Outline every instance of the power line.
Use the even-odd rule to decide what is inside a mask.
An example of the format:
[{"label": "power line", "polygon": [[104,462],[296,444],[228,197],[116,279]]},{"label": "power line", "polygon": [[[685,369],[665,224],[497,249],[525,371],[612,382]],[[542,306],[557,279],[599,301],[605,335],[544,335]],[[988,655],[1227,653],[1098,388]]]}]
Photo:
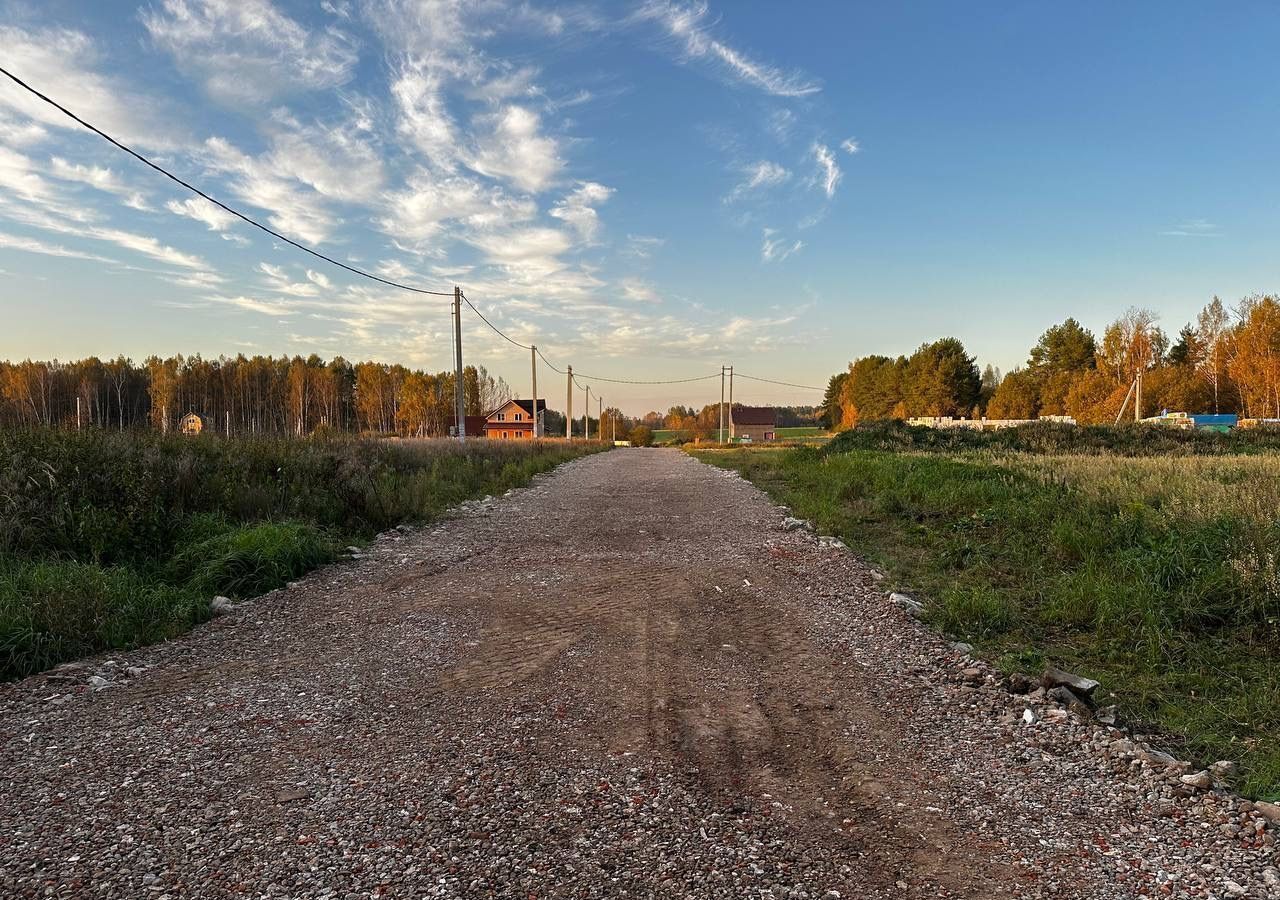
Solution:
[{"label": "power line", "polygon": [[756,377],[740,373],[736,373],[737,377],[749,379],[754,381],[814,391],[821,391],[825,392],[826,387],[816,387]]},{"label": "power line", "polygon": [[[522,349],[534,350],[541,359],[554,371],[558,374],[566,374],[566,372],[553,365],[538,348],[532,345],[526,345],[512,338],[496,326],[469,300],[464,293],[462,297],[479,318],[494,332],[508,342]],[[662,380],[644,380],[611,378],[581,374],[584,379],[609,383],[622,384],[651,385],[690,383],[720,377],[715,374],[682,379]],[[581,373],[575,373],[575,377]]]},{"label": "power line", "polygon": [[608,378],[583,374],[582,377],[591,380],[609,383],[643,385],[658,385],[687,383],[708,380],[720,377],[718,373],[715,374],[682,379],[664,380],[637,380]]},{"label": "power line", "polygon": [[506,341],[522,349],[530,350],[535,349],[530,345],[526,345],[515,340],[504,333],[488,320],[464,293],[461,296],[466,303],[487,326]]},{"label": "power line", "polygon": [[560,369],[551,363],[535,345],[535,351],[545,364],[555,372],[562,375],[567,374],[565,370]]},{"label": "power line", "polygon": [[412,286],[386,279],[337,260],[287,237],[241,212],[223,203],[154,162],[78,116],[56,101],[32,87],[9,71],[0,66],[0,72],[22,88],[113,145],[167,178],[252,226],[302,251],[352,273],[392,287],[415,293],[439,296],[453,296],[452,292],[435,291]]}]

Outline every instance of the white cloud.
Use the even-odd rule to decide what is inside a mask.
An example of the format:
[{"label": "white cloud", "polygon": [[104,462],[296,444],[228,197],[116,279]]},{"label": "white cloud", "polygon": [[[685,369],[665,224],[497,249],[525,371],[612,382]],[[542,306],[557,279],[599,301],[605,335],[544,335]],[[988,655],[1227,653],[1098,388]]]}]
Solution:
[{"label": "white cloud", "polygon": [[704,2],[685,5],[664,0],[649,0],[637,14],[637,18],[657,21],[674,38],[681,42],[685,53],[689,58],[708,59],[719,64],[722,70],[733,79],[750,85],[772,95],[787,97],[802,97],[822,90],[817,82],[797,72],[787,72],[776,67],[753,60],[745,54],[712,37],[705,24],[709,9]]},{"label": "white cloud", "polygon": [[778,233],[776,229],[766,228],[763,231],[763,237],[761,249],[761,256],[762,262],[781,262],[805,247],[803,241],[799,240],[789,243],[785,238],[775,237]]},{"label": "white cloud", "polygon": [[281,170],[271,158],[251,157],[221,138],[210,138],[205,144],[206,163],[214,170],[229,175],[231,192],[242,202],[267,210],[269,224],[286,235],[310,243],[321,243],[328,239],[340,221],[329,210],[317,192],[309,189],[289,173]]},{"label": "white cloud", "polygon": [[604,203],[614,193],[613,189],[594,182],[581,182],[577,188],[550,210],[549,215],[564,221],[573,228],[581,239],[589,243],[594,241],[599,229],[599,219],[595,207]]},{"label": "white cloud", "polygon": [[817,183],[821,186],[828,198],[833,198],[837,187],[842,177],[842,173],[830,148],[821,143],[814,143],[812,147],[812,153],[819,167],[819,174]]},{"label": "white cloud", "polygon": [[164,244],[150,236],[137,234],[119,229],[95,226],[87,229],[83,232],[85,236],[113,243],[164,263],[192,269],[205,270],[209,268],[208,264],[199,257],[179,250]]},{"label": "white cloud", "polygon": [[1195,237],[1218,237],[1222,236],[1219,226],[1204,219],[1193,219],[1180,222],[1174,229],[1158,232],[1162,236]]},{"label": "white cloud", "polygon": [[173,213],[205,224],[210,231],[224,231],[237,221],[237,218],[219,207],[200,197],[191,197],[181,200],[171,200],[166,203],[166,208]]},{"label": "white cloud", "polygon": [[851,137],[844,140],[840,145],[841,149],[852,155],[859,153],[861,149],[859,141],[852,137]]},{"label": "white cloud", "polygon": [[623,251],[626,255],[647,261],[659,249],[665,245],[665,239],[657,236],[627,234],[627,248]]},{"label": "white cloud", "polygon": [[[94,65],[102,61],[95,45],[85,33],[67,29],[28,31],[12,26],[0,26],[0,47],[4,48],[5,65],[38,90],[69,105],[72,111],[121,140],[144,147],[170,149],[182,142],[174,137],[166,103],[137,94],[116,81],[91,70]],[[37,123],[34,127],[50,126],[82,133],[82,127],[60,112],[6,79],[0,79],[0,107],[6,107]],[[28,123],[10,120],[8,125],[0,129],[0,135],[14,131],[29,143],[43,136]]]},{"label": "white cloud", "polygon": [[619,282],[619,287],[624,298],[629,301],[656,304],[661,303],[661,299],[652,285],[639,279],[627,278]]},{"label": "white cloud", "polygon": [[103,192],[127,195],[132,192],[124,185],[113,170],[103,167],[71,163],[59,156],[55,156],[50,159],[50,169],[52,174],[59,179],[83,183]]},{"label": "white cloud", "polygon": [[43,242],[32,238],[0,232],[0,248],[4,248],[56,257],[71,258],[97,262],[115,264],[115,261],[105,257]]},{"label": "white cloud", "polygon": [[144,10],[140,18],[154,42],[174,56],[180,67],[198,73],[210,95],[226,103],[261,102],[288,92],[334,88],[350,81],[358,56],[353,40],[335,26],[313,31],[276,9],[268,0],[162,0],[160,7]]},{"label": "white cloud", "polygon": [[49,134],[46,128],[36,122],[16,118],[0,111],[0,144],[16,147],[25,147],[46,140]]},{"label": "white cloud", "polygon": [[475,171],[492,178],[505,179],[519,189],[535,193],[542,191],[558,173],[564,165],[559,156],[557,142],[540,134],[540,118],[536,112],[520,106],[510,105],[493,114],[480,117],[475,123],[485,129],[485,133],[477,135],[475,148],[470,155],[467,165]]},{"label": "white cloud", "polygon": [[758,189],[772,187],[782,184],[790,178],[790,172],[779,164],[769,161],[761,161],[747,167],[743,170],[744,178],[725,198],[726,203],[732,202]]}]

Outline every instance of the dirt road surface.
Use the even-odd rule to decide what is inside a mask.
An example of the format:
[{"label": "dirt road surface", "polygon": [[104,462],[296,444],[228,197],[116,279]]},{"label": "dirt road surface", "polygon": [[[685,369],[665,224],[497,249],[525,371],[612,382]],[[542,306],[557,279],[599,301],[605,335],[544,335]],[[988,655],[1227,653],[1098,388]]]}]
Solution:
[{"label": "dirt road surface", "polygon": [[781,527],[785,513],[749,484],[673,451],[623,450],[578,460],[506,497],[470,506],[437,526],[385,536],[361,558],[331,566],[165,645],[103,658],[0,688],[0,895],[7,897],[259,897],[298,898],[459,897],[1071,898],[1276,896],[1273,836],[1231,798],[1188,789],[1109,730],[1042,708],[1040,721],[1024,723],[1025,698],[1010,695],[979,667],[894,605],[854,554]]}]

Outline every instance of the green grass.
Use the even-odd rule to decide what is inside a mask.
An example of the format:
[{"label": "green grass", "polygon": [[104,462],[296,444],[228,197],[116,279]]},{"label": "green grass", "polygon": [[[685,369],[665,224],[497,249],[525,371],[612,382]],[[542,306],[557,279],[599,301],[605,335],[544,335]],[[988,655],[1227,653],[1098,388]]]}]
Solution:
[{"label": "green grass", "polygon": [[418,441],[338,439],[227,439],[214,436],[187,438],[144,432],[0,430],[0,678],[21,676],[88,653],[137,646],[174,636],[207,616],[209,601],[215,594],[243,599],[271,590],[336,557],[339,548],[401,523],[429,521],[463,499],[504,492],[569,459],[605,448],[600,444],[552,442]]},{"label": "green grass", "polygon": [[[831,434],[821,427],[811,426],[796,426],[794,427],[778,427],[777,432],[779,440],[824,439]],[[653,434],[655,444],[671,443],[681,439],[690,440],[689,432],[667,429],[654,429]]]},{"label": "green grass", "polygon": [[818,438],[827,437],[829,434],[826,429],[815,426],[797,426],[793,427],[778,427],[777,432],[778,438],[782,440],[790,440],[802,438]]},{"label": "green grass", "polygon": [[[927,618],[944,632],[969,641],[1007,669],[1032,669],[1049,663],[1096,677],[1115,694],[1128,720],[1163,732],[1174,750],[1201,763],[1234,758],[1244,767],[1240,788],[1254,796],[1280,796],[1280,523],[1280,455],[1202,456],[1199,443],[1181,456],[1115,455],[1096,445],[1087,455],[976,449],[881,449],[864,446],[884,436],[864,435],[822,449],[745,449],[697,454],[707,462],[737,469],[825,531],[836,534],[890,575],[890,584],[916,591],[927,601]],[[1133,454],[1133,435],[1119,435],[1123,454]]]}]

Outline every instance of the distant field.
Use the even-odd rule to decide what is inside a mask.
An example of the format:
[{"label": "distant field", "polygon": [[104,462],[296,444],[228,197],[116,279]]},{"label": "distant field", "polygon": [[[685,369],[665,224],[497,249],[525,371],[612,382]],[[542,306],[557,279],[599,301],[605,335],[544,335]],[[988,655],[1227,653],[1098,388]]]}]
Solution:
[{"label": "distant field", "polygon": [[[796,427],[781,427],[776,430],[780,440],[792,440],[808,438],[824,438],[830,435],[824,428],[813,426],[800,426]],[[658,429],[653,431],[655,443],[665,443],[676,439],[680,432],[670,429]]]},{"label": "distant field", "polygon": [[1032,428],[1022,435],[1001,434],[1000,441],[1020,448],[959,446],[961,437],[890,429],[849,434],[821,447],[762,453],[745,450],[696,454],[709,463],[737,469],[827,533],[838,534],[859,554],[882,568],[895,588],[919,591],[931,623],[1012,669],[1034,673],[1049,663],[1098,678],[1115,696],[1127,721],[1164,733],[1169,750],[1203,764],[1227,758],[1242,763],[1241,789],[1258,797],[1280,798],[1280,467],[1280,453],[1264,448],[1269,436],[1242,434],[1235,440],[1101,428],[1079,433]]}]

